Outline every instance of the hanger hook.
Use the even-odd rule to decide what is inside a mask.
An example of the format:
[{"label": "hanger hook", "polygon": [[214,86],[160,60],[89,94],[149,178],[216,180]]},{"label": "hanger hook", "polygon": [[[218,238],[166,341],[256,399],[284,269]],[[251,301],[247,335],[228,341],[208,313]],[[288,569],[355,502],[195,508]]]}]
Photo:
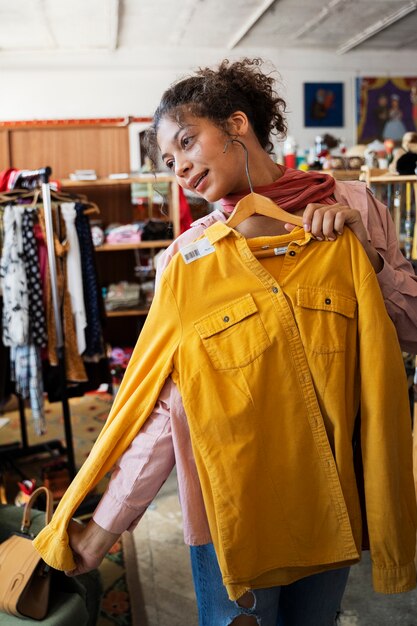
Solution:
[{"label": "hanger hook", "polygon": [[230,138],[232,139],[227,140],[224,147],[223,153],[225,153],[227,149],[229,144],[234,142],[238,144],[244,149],[245,153],[245,169],[249,185],[250,191],[252,193],[254,193],[251,179],[249,169],[249,153],[247,148],[245,144],[240,140],[235,138]]}]

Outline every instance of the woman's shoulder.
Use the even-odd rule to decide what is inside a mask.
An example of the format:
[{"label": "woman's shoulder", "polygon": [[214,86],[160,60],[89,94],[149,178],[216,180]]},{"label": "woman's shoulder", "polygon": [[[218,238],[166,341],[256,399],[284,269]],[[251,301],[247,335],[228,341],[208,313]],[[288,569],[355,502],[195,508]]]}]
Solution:
[{"label": "woman's shoulder", "polygon": [[353,197],[358,201],[361,197],[366,199],[366,193],[367,187],[365,182],[358,180],[345,181],[341,181],[335,180],[335,194],[336,198],[339,196],[344,198]]},{"label": "woman's shoulder", "polygon": [[370,208],[368,198],[370,192],[366,185],[366,183],[358,180],[352,181],[336,181],[334,192],[335,197],[337,202],[348,205],[350,208],[354,208],[359,210],[363,216],[367,216]]}]

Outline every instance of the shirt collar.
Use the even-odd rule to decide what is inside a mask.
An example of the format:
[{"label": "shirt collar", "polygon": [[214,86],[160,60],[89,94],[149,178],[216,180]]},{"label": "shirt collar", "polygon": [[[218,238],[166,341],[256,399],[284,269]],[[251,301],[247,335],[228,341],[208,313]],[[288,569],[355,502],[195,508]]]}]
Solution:
[{"label": "shirt collar", "polygon": [[[212,245],[222,239],[229,236],[233,236],[236,238],[245,238],[238,232],[230,227],[225,223],[221,222],[217,222],[208,228],[207,228],[204,235]],[[310,242],[313,238],[311,232],[306,232],[300,227],[296,227],[294,230],[288,233],[277,237],[277,242],[281,245],[285,245],[293,242],[297,245],[302,246]]]}]

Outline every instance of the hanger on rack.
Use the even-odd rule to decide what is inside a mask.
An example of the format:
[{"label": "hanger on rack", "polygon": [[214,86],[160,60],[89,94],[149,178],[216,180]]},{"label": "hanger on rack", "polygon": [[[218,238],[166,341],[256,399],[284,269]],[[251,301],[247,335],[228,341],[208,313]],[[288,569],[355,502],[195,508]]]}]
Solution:
[{"label": "hanger on rack", "polygon": [[37,199],[39,194],[34,193],[39,190],[34,189],[30,190],[15,189],[0,193],[0,204],[8,204],[12,203],[18,199],[26,199],[32,202],[33,205]]},{"label": "hanger on rack", "polygon": [[83,204],[86,208],[83,212],[84,215],[99,214],[100,214],[100,210],[98,206],[98,205],[93,202],[89,201],[85,202],[83,202]]},{"label": "hanger on rack", "polygon": [[100,214],[100,210],[97,204],[87,199],[86,195],[80,194],[73,194],[63,191],[59,191],[51,190],[51,199],[56,201],[57,203],[68,202],[78,202],[82,203],[85,208],[84,212],[83,210],[84,215],[95,214]]},{"label": "hanger on rack", "polygon": [[[21,205],[28,209],[42,208],[44,203],[40,200],[41,188],[38,187],[30,190],[24,189],[15,189],[5,192],[0,193],[0,205],[12,204],[19,200],[27,200],[28,204],[23,204]],[[57,208],[63,202],[80,202],[85,208],[84,215],[96,214],[100,214],[100,210],[97,204],[87,199],[86,195],[75,195],[61,191],[57,191],[50,189],[51,202],[51,208]]]},{"label": "hanger on rack", "polygon": [[293,214],[286,211],[279,206],[271,199],[258,193],[254,192],[249,170],[249,155],[247,147],[241,140],[235,139],[231,139],[225,144],[225,152],[229,143],[234,142],[242,146],[245,152],[245,167],[249,185],[250,193],[243,197],[236,205],[232,213],[226,222],[229,227],[234,228],[239,224],[248,218],[254,215],[261,215],[299,226],[303,225],[302,217]]}]

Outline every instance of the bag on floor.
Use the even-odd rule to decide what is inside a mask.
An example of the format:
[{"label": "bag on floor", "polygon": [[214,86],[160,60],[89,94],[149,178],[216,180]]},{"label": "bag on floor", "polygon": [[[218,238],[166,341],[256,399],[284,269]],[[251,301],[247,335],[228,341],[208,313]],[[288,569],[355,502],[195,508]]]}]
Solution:
[{"label": "bag on floor", "polygon": [[14,616],[41,620],[46,616],[48,607],[51,572],[49,567],[44,562],[33,546],[32,542],[33,536],[29,533],[31,522],[30,515],[33,504],[41,494],[46,496],[45,524],[49,523],[52,515],[52,495],[46,487],[40,487],[34,491],[29,500],[25,505],[20,533],[15,533],[0,545],[0,611]]}]

